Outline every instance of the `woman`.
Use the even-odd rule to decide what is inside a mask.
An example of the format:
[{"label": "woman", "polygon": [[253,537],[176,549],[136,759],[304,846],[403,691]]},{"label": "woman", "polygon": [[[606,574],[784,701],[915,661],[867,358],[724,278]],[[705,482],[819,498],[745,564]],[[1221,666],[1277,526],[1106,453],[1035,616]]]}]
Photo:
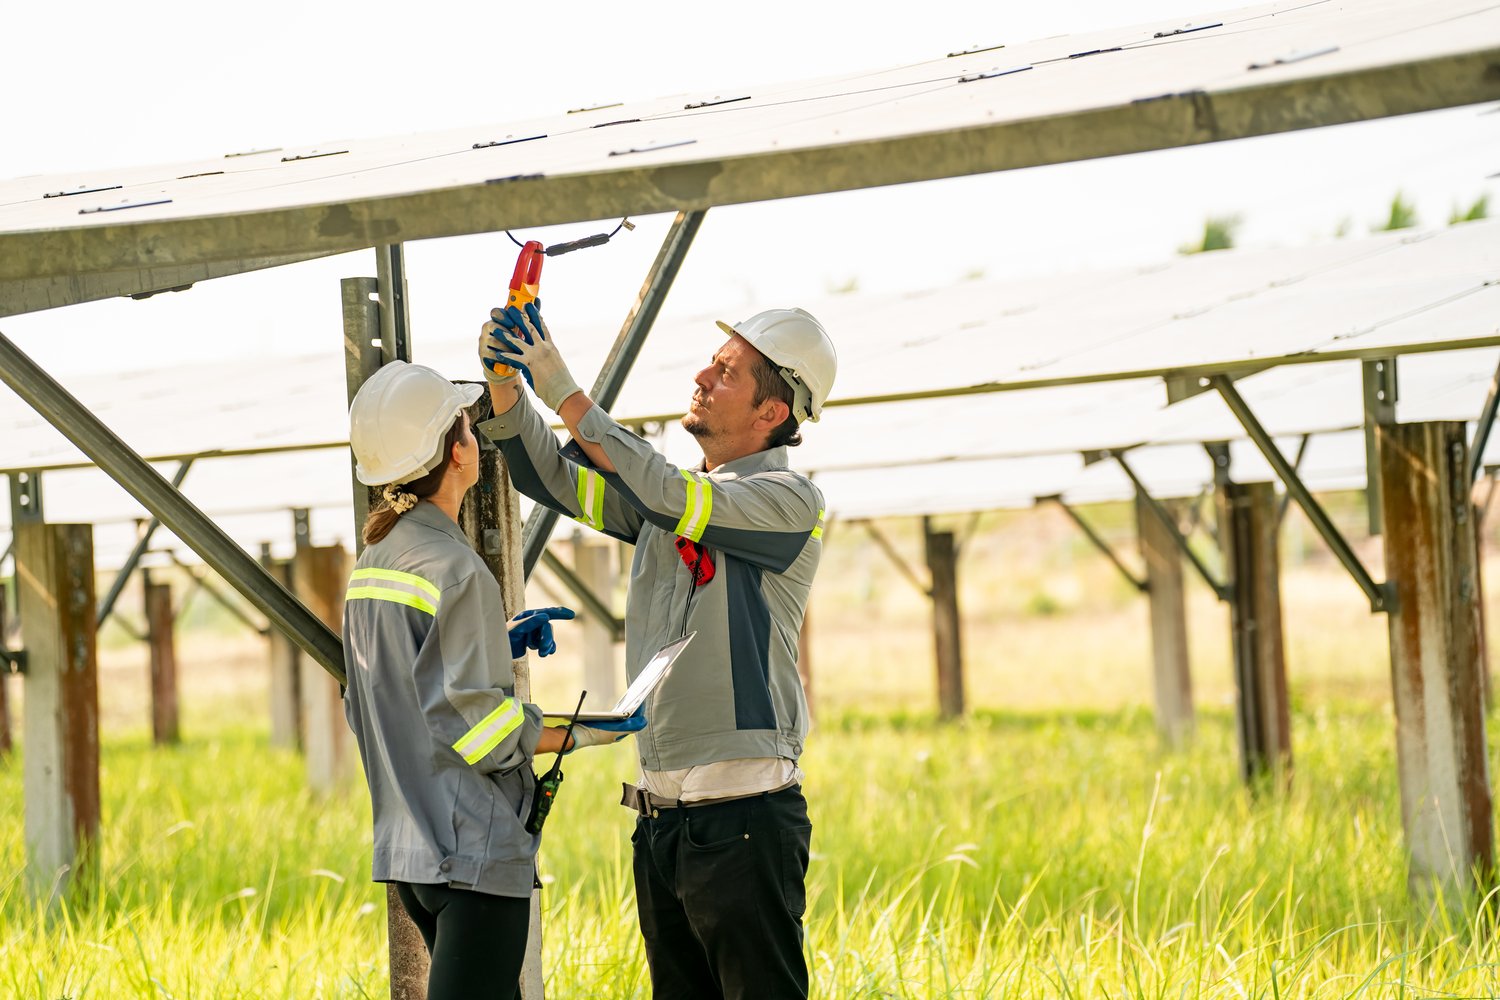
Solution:
[{"label": "woman", "polygon": [[[431,369],[398,361],[384,366],[363,385],[351,405],[351,443],[360,482],[383,487],[384,505],[371,512],[363,530],[366,547],[352,575],[345,605],[343,633],[347,673],[346,714],[358,740],[372,799],[374,827],[373,879],[392,883],[431,953],[429,1000],[518,995],[539,838],[523,829],[534,792],[533,756],[563,749],[564,730],[543,727],[540,710],[515,698],[512,660],[528,648],[553,651],[550,619],[573,617],[565,607],[526,612],[510,624],[508,647],[500,631],[505,616],[499,586],[456,523],[462,496],[477,482],[479,450],[464,411],[483,391],[479,385],[456,386]],[[578,745],[613,741],[618,734],[576,731]]]}]

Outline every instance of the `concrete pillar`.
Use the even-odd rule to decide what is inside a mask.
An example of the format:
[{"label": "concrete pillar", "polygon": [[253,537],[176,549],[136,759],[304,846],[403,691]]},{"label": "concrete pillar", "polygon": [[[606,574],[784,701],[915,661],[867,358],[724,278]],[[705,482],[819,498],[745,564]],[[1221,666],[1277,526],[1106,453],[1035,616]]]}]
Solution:
[{"label": "concrete pillar", "polygon": [[[300,679],[302,658],[297,645],[276,627],[268,630],[270,721],[270,743],[273,747],[302,750],[302,740]],[[269,545],[263,545],[260,562],[275,579],[291,591],[293,587],[291,561],[271,559]]]},{"label": "concrete pillar", "polygon": [[937,672],[937,690],[940,716],[946,720],[963,716],[965,708],[961,640],[961,621],[958,602],[957,556],[953,532],[939,532],[932,530],[931,518],[923,517],[924,549],[932,587],[934,644]]},{"label": "concrete pillar", "polygon": [[[303,737],[309,786],[316,792],[329,792],[345,784],[359,773],[357,744],[343,712],[342,694],[338,682],[325,671],[318,669],[300,671]],[[298,549],[292,561],[293,590],[300,600],[317,616],[335,630],[341,629],[344,598],[350,573],[349,556],[341,545],[328,546],[304,546]]]},{"label": "concrete pillar", "polygon": [[[581,637],[583,664],[583,685],[588,694],[587,707],[600,710],[611,708],[620,695],[617,673],[616,644],[610,627],[585,612],[581,615]],[[614,585],[614,573],[612,567],[612,546],[602,539],[580,533],[574,535],[572,546],[574,569],[581,580],[609,606]]]},{"label": "concrete pillar", "polygon": [[1387,577],[1395,591],[1395,608],[1389,615],[1398,768],[1404,826],[1410,858],[1409,887],[1416,898],[1431,901],[1441,897],[1451,904],[1491,883],[1494,869],[1492,799],[1487,768],[1477,553],[1467,478],[1467,453],[1464,422],[1441,422],[1381,425],[1378,430]]},{"label": "concrete pillar", "polygon": [[1191,741],[1195,721],[1187,639],[1183,557],[1175,538],[1143,497],[1137,496],[1135,505],[1139,546],[1145,570],[1151,634],[1155,712],[1158,729],[1164,744],[1173,749],[1181,749]]},{"label": "concrete pillar", "polygon": [[16,574],[19,612],[28,658],[24,710],[25,744],[23,777],[29,885],[40,898],[50,898],[90,869],[100,821],[98,717],[94,571],[91,526],[82,524],[49,524],[33,521],[16,524]]},{"label": "concrete pillar", "polygon": [[1282,782],[1290,779],[1292,756],[1279,581],[1278,530],[1278,502],[1272,483],[1224,483],[1218,490],[1220,544],[1223,550],[1232,594],[1230,602],[1233,663],[1236,692],[1236,712],[1242,777],[1249,783],[1267,774]]},{"label": "concrete pillar", "polygon": [[148,570],[142,569],[141,576],[144,599],[150,666],[151,711],[153,740],[156,745],[170,745],[180,742],[179,702],[175,648],[175,618],[170,584],[154,582]]}]

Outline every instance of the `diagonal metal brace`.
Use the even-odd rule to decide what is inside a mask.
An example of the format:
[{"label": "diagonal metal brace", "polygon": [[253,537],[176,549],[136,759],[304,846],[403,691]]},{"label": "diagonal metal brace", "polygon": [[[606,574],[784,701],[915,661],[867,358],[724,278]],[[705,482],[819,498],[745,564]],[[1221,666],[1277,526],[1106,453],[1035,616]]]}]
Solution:
[{"label": "diagonal metal brace", "polygon": [[1470,447],[1470,484],[1476,483],[1482,471],[1483,454],[1500,405],[1500,366],[1498,366],[1491,380],[1486,399],[1477,422],[1474,438]]},{"label": "diagonal metal brace", "polygon": [[867,532],[902,575],[919,591],[930,600],[934,596],[931,584],[923,581],[919,575],[905,560],[890,541],[875,525],[872,520],[865,520],[863,524]]},{"label": "diagonal metal brace", "polygon": [[[96,618],[96,627],[102,627],[113,612],[114,606],[131,576],[149,547],[150,541],[161,522],[158,518],[152,517],[141,533],[134,548],[116,575],[106,595],[100,602]],[[181,462],[170,483],[174,489],[179,489],[194,460],[188,459]]]},{"label": "diagonal metal brace", "polygon": [[1296,469],[1289,463],[1238,392],[1231,378],[1221,375],[1213,375],[1211,382],[1283,483],[1287,491],[1296,501],[1327,544],[1369,599],[1372,612],[1389,611],[1392,601],[1390,584],[1376,583],[1342,535],[1302,481]]},{"label": "diagonal metal brace", "polygon": [[213,521],[198,509],[13,342],[0,333],[0,379],[191,548],[318,663],[342,683],[344,679],[342,639],[274,579]]},{"label": "diagonal metal brace", "polygon": [[1219,600],[1228,602],[1232,597],[1232,587],[1216,579],[1178,527],[1175,519],[1160,501],[1150,493],[1127,461],[1123,452],[1113,451],[1111,455],[1135,487],[1137,494],[1148,506],[1171,535],[1180,550]]},{"label": "diagonal metal brace", "polygon": [[549,550],[544,549],[541,555],[541,561],[580,601],[597,622],[610,630],[613,640],[617,642],[624,640],[625,631],[623,620],[615,617],[603,599],[593,591],[575,571]]},{"label": "diagonal metal brace", "polygon": [[1109,545],[1085,519],[1058,494],[1036,497],[1036,502],[1053,502],[1069,516],[1085,535],[1109,560],[1137,591],[1144,593],[1149,591],[1149,582],[1134,575]]}]

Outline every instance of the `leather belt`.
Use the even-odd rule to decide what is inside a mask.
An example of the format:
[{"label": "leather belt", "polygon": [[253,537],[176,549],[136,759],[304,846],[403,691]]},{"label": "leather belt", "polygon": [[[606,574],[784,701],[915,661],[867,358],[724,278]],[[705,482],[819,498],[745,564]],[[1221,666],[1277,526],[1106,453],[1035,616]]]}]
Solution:
[{"label": "leather belt", "polygon": [[745,794],[690,801],[663,798],[652,794],[644,788],[627,782],[622,784],[622,794],[621,805],[632,809],[643,817],[654,817],[660,809],[692,808],[760,797],[794,787],[797,782],[789,782],[777,788]]}]

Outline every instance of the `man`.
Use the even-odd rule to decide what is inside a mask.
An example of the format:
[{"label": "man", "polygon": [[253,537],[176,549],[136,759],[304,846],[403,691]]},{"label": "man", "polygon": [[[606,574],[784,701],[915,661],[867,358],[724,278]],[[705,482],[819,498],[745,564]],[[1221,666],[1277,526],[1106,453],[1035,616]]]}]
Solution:
[{"label": "man", "polygon": [[[703,462],[694,470],[679,469],[594,404],[577,386],[534,305],[495,311],[481,333],[480,352],[497,416],[479,427],[503,449],[515,487],[535,500],[635,547],[626,618],[627,673],[633,678],[660,647],[691,631],[697,635],[646,704],[647,727],[637,735],[641,783],[626,787],[626,803],[638,811],[633,861],[640,920],[656,998],[804,998],[809,988],[801,925],[811,830],[797,765],[807,731],[807,705],[796,667],[799,630],[822,547],[823,498],[811,481],[787,469],[786,447],[800,443],[799,423],[818,419],[834,378],[837,355],[821,324],[801,309],[769,309],[735,326],[718,323],[728,338],[694,379],[697,386],[682,422],[703,450]],[[562,450],[507,366],[521,370],[541,401],[561,417],[574,439]]]}]

